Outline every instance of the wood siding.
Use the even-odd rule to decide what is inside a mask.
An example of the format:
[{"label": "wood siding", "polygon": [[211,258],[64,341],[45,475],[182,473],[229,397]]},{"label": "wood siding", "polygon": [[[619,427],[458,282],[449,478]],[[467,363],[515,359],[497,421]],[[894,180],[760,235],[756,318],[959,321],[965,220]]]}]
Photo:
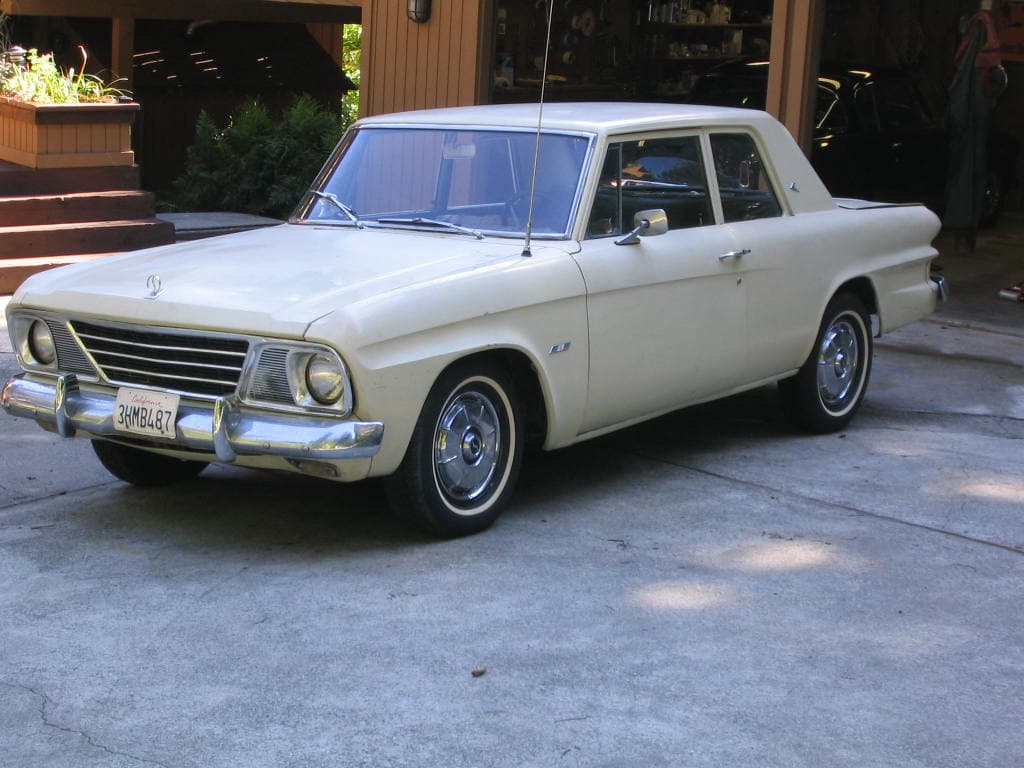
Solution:
[{"label": "wood siding", "polygon": [[210,18],[222,20],[324,23],[359,23],[359,0],[307,0],[301,3],[290,0],[0,0],[0,10],[10,15],[40,16],[127,17],[138,19],[205,19]]},{"label": "wood siding", "polygon": [[0,159],[32,168],[50,168],[125,165],[133,165],[134,157],[131,147],[131,123],[138,108],[137,104],[123,105],[115,104],[35,105],[4,98],[0,99]]},{"label": "wood siding", "polygon": [[361,91],[361,112],[366,115],[416,109],[477,104],[484,102],[490,71],[488,52],[491,45],[491,35],[488,0],[433,0],[431,20],[422,24],[411,21],[406,14],[407,0],[363,0],[363,87]]},{"label": "wood siding", "polygon": [[344,25],[336,24],[314,24],[306,24],[309,33],[331,57],[341,66],[343,62],[343,33]]}]

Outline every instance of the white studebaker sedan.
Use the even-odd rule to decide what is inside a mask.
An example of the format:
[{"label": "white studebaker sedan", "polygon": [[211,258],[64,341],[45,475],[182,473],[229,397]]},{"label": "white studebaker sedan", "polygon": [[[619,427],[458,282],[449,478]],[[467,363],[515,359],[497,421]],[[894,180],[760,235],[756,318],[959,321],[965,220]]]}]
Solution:
[{"label": "white studebaker sedan", "polygon": [[475,107],[388,115],[362,120],[348,132],[288,224],[270,229],[126,254],[39,274],[22,284],[7,308],[9,328],[23,372],[5,383],[2,407],[65,436],[89,437],[101,462],[122,481],[155,487],[194,476],[210,462],[299,472],[345,482],[383,475],[394,509],[440,537],[472,533],[490,526],[513,492],[527,440],[556,449],[680,408],[778,381],[785,410],[799,426],[816,433],[845,426],[864,397],[871,367],[872,335],[893,329],[931,313],[944,285],[929,275],[939,221],[925,207],[833,200],[784,128],[766,113],[695,106],[602,103],[546,105],[539,131],[537,105]]}]

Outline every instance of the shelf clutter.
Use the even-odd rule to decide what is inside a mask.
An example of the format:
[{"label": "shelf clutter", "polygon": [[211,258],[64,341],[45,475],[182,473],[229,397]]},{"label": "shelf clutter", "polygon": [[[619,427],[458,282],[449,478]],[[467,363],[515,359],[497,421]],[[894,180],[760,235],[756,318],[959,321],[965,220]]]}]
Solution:
[{"label": "shelf clutter", "polygon": [[[549,98],[563,100],[657,100],[684,101],[698,78],[706,71],[724,61],[768,56],[770,46],[773,0],[729,0],[721,3],[704,0],[637,0],[614,4],[601,0],[572,0],[554,5],[548,75]],[[530,101],[538,98],[547,20],[534,0],[498,0],[493,91],[494,102]]]}]

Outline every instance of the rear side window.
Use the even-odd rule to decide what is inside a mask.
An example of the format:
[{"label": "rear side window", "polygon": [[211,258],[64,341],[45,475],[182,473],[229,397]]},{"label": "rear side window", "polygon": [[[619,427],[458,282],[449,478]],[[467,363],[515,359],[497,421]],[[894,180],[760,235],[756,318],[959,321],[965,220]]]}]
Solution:
[{"label": "rear side window", "polygon": [[591,238],[617,235],[632,229],[634,214],[649,209],[664,209],[667,215],[670,229],[682,229],[715,223],[707,190],[707,180],[698,137],[691,136],[615,143],[609,146],[586,235]]},{"label": "rear side window", "polygon": [[819,84],[817,91],[815,121],[815,129],[820,132],[827,133],[846,130],[848,126],[848,120],[845,109],[839,97],[838,90]]},{"label": "rear side window", "polygon": [[725,223],[781,216],[782,211],[754,141],[750,135],[741,133],[722,133],[710,135],[712,150]]},{"label": "rear side window", "polygon": [[883,128],[888,131],[924,131],[930,127],[931,121],[928,111],[914,85],[909,79],[900,78],[880,79],[876,86],[876,96],[878,112]]}]

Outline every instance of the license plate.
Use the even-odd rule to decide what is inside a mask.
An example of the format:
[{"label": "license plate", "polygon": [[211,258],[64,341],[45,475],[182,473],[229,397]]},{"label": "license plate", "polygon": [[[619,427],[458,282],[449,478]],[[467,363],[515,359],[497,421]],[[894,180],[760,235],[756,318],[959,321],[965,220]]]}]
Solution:
[{"label": "license plate", "polygon": [[176,437],[175,424],[180,399],[179,395],[128,388],[118,388],[113,419],[114,428],[119,431],[139,435],[172,438]]}]

